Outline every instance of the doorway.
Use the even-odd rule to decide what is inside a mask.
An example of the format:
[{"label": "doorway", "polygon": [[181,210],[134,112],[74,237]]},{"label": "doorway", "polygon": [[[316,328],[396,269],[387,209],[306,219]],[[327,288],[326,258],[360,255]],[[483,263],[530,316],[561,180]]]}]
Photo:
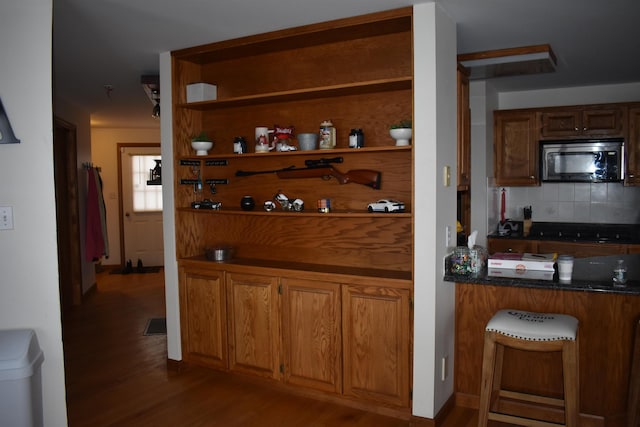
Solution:
[{"label": "doorway", "polygon": [[61,308],[63,315],[70,307],[82,304],[82,277],[79,214],[77,148],[76,127],[72,124],[58,118],[54,118],[53,150],[56,209],[58,255],[59,277],[59,285]]},{"label": "doorway", "polygon": [[145,266],[162,266],[164,261],[162,209],[162,190],[161,183],[151,179],[151,172],[160,156],[161,149],[159,144],[118,144],[118,156],[120,203],[120,221],[121,263],[124,267],[130,260],[136,267],[140,261]]}]

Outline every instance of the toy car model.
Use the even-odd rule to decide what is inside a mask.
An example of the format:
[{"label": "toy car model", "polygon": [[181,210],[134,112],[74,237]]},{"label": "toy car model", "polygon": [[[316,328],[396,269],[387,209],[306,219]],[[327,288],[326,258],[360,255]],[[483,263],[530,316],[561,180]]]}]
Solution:
[{"label": "toy car model", "polygon": [[201,201],[192,202],[191,207],[195,209],[204,209],[217,210],[221,208],[222,203],[217,201],[213,201],[208,199],[205,199]]},{"label": "toy car model", "polygon": [[404,203],[396,200],[388,199],[381,199],[377,201],[368,204],[368,212],[385,212],[387,213],[392,212],[404,212],[405,208]]}]

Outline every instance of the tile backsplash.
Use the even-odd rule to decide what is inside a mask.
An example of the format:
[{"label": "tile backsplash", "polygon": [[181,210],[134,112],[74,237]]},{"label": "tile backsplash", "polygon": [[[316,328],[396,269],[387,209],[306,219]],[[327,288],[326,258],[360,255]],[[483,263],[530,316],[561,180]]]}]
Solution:
[{"label": "tile backsplash", "polygon": [[506,217],[515,220],[522,220],[524,206],[532,206],[532,221],[537,222],[565,222],[588,223],[640,224],[640,187],[626,187],[621,183],[544,183],[538,187],[496,187],[488,185],[487,199],[489,225],[489,229],[495,226],[500,217],[500,195],[502,188],[505,188],[506,210]]}]

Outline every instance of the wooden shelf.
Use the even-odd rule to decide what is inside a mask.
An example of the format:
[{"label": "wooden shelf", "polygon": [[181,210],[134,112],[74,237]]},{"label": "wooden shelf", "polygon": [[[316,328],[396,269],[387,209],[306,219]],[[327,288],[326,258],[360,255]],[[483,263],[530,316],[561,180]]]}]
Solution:
[{"label": "wooden shelf", "polygon": [[366,211],[333,211],[326,213],[316,212],[312,210],[306,210],[301,212],[277,210],[268,212],[258,208],[252,211],[246,211],[238,209],[225,208],[221,209],[195,209],[188,207],[182,207],[176,209],[181,212],[187,212],[200,214],[231,215],[235,216],[240,215],[282,217],[321,217],[336,218],[343,217],[354,218],[358,217],[365,218],[399,218],[410,219],[413,215],[409,212],[387,213],[377,212],[379,213],[370,213]]},{"label": "wooden shelf", "polygon": [[250,158],[275,157],[315,156],[322,155],[326,155],[330,156],[334,154],[350,154],[382,152],[412,151],[412,146],[379,146],[377,147],[349,148],[339,148],[323,150],[312,150],[304,151],[300,150],[285,152],[251,153],[239,154],[213,154],[205,156],[193,156],[177,157],[178,164],[182,160],[188,160],[203,161],[215,159],[238,159],[238,160]]},{"label": "wooden shelf", "polygon": [[[267,258],[332,265],[376,268],[383,264],[387,269],[410,271],[412,264],[412,220],[413,146],[396,147],[387,127],[394,121],[413,118],[412,7],[394,10],[204,45],[172,52],[174,106],[174,182],[183,183],[175,188],[178,239],[176,253],[181,258],[195,255],[205,246],[216,240],[236,243],[246,258]],[[317,131],[320,120],[331,119],[336,127],[338,148],[326,150],[254,153],[251,141],[255,125],[292,124],[300,132]],[[381,173],[381,189],[363,185],[342,185],[335,179],[283,179],[271,172],[294,166],[302,169],[307,159],[331,158],[344,156],[344,165],[334,165],[338,171],[370,170]],[[306,201],[305,211],[264,211],[261,202],[281,193]],[[217,100],[186,103],[186,86],[194,82],[209,82],[217,85]],[[367,204],[382,197],[405,201],[408,211],[401,213],[368,213]],[[216,143],[207,156],[196,156],[189,144],[191,134],[206,131]],[[362,128],[366,135],[364,148],[348,148],[349,128]],[[246,136],[251,153],[233,154],[231,142],[239,135]],[[221,202],[221,210],[192,209],[191,203],[206,198]],[[239,202],[244,195],[250,195],[257,201],[254,211],[241,211]],[[316,200],[331,199],[332,213],[317,213]],[[264,172],[256,177],[236,176],[238,170]],[[222,184],[209,193],[208,184]]]},{"label": "wooden shelf", "polygon": [[406,7],[368,15],[341,19],[328,22],[312,24],[300,27],[207,44],[178,50],[171,53],[177,58],[187,60],[195,64],[204,65],[241,57],[260,55],[271,52],[289,50],[307,46],[316,46],[340,41],[371,37],[376,37],[395,33],[412,31],[412,7]]},{"label": "wooden shelf", "polygon": [[328,97],[355,95],[367,93],[400,90],[411,90],[413,78],[409,77],[386,79],[328,86],[307,88],[303,89],[258,94],[218,100],[187,103],[178,104],[178,107],[196,110],[213,110],[217,109],[267,103],[284,102],[289,102],[299,100],[305,100]]},{"label": "wooden shelf", "polygon": [[[225,41],[172,52],[174,182],[189,183],[175,186],[176,256],[179,262],[182,345],[184,360],[271,379],[364,408],[410,414],[410,393],[413,268],[413,146],[396,147],[387,127],[394,121],[413,118],[413,9],[410,7]],[[294,124],[297,132],[317,131],[319,122],[329,119],[335,124],[338,149],[323,150],[234,154],[230,143],[239,135],[252,136],[256,125]],[[344,156],[338,171],[375,171],[378,189],[365,185],[343,185],[336,179],[285,179],[272,172],[305,165],[305,160]],[[186,86],[197,81],[217,84],[217,100],[186,103]],[[263,211],[262,202],[281,194],[308,201],[303,212],[283,211],[279,205],[271,212]],[[367,204],[386,197],[406,201],[406,213],[369,213]],[[192,134],[206,131],[216,143],[207,156],[196,156],[189,143]],[[222,244],[234,247],[234,259],[227,262],[209,261],[204,255],[207,248]],[[361,128],[366,133],[365,148],[348,148],[350,128]],[[209,198],[221,202],[221,210],[192,209],[193,201]],[[253,211],[241,210],[240,201],[248,194],[257,202]],[[331,200],[332,212],[317,212],[317,200]],[[200,191],[199,184],[229,183]],[[260,176],[237,175],[238,171],[258,171]],[[380,357],[359,358],[363,342],[365,352]],[[215,320],[202,330],[201,319]],[[327,350],[317,358],[316,344]],[[351,380],[357,376],[367,379],[366,383]]]},{"label": "wooden shelf", "polygon": [[[407,288],[411,288],[412,273],[408,271],[389,270],[381,269],[353,267],[319,264],[292,262],[283,262],[251,258],[235,258],[229,261],[223,262],[210,261],[204,255],[192,256],[194,257],[183,258],[178,261],[182,264],[187,263],[194,263],[211,268],[229,271],[236,270],[238,266],[240,271],[245,272],[247,267],[251,267],[257,269],[268,269],[285,270],[299,272],[307,272],[325,274],[330,274],[333,280],[339,280],[338,275],[353,277],[359,277],[408,281]],[[390,286],[387,282],[382,286]]]}]

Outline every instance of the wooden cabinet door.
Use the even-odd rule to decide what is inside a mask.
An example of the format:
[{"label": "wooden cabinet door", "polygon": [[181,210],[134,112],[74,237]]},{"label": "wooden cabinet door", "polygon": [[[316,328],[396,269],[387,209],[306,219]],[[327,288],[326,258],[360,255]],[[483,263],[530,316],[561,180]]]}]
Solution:
[{"label": "wooden cabinet door", "polygon": [[581,131],[584,136],[595,137],[605,137],[624,136],[626,109],[623,107],[605,109],[597,108],[584,110],[582,114],[582,126]]},{"label": "wooden cabinet door", "polygon": [[458,66],[457,77],[458,92],[457,93],[458,101],[457,124],[458,129],[457,133],[458,137],[457,168],[457,191],[464,191],[469,190],[471,178],[471,152],[470,121],[469,90],[469,81],[465,70]]},{"label": "wooden cabinet door", "polygon": [[537,240],[512,239],[508,239],[488,238],[488,252],[491,254],[498,252],[528,253],[537,253],[538,249]]},{"label": "wooden cabinet door", "polygon": [[605,137],[624,136],[626,110],[624,106],[614,107],[609,108],[591,107],[569,109],[565,111],[544,111],[540,113],[541,130],[540,135],[541,139],[570,138]]},{"label": "wooden cabinet door", "polygon": [[282,278],[282,321],[284,368],[284,382],[330,392],[341,393],[342,380],[340,317],[341,319],[340,300],[340,284],[313,280]]},{"label": "wooden cabinet door", "polygon": [[552,241],[540,241],[538,244],[538,249],[540,253],[554,253],[572,255],[577,258],[581,258],[599,256],[606,256],[627,253],[627,245],[623,244],[611,244],[587,243]]},{"label": "wooden cabinet door", "polygon": [[343,337],[343,393],[347,396],[352,396],[408,408],[410,389],[410,335],[411,331],[410,290],[349,285],[344,285],[342,289]]},{"label": "wooden cabinet door", "polygon": [[494,173],[496,184],[500,186],[531,186],[538,185],[538,131],[534,112],[506,111],[495,111],[494,116]]},{"label": "wooden cabinet door", "polygon": [[640,185],[640,106],[629,109],[629,136],[625,146],[627,161],[627,168],[625,174],[625,183],[629,185]]},{"label": "wooden cabinet door", "polygon": [[231,370],[277,379],[280,378],[280,339],[278,297],[278,281],[277,277],[258,275],[234,273],[227,273],[227,288],[229,332],[229,366]]},{"label": "wooden cabinet door", "polygon": [[181,270],[180,302],[181,338],[183,357],[186,361],[208,366],[220,368],[226,368],[228,363],[227,348],[226,309],[224,286],[224,273],[212,271],[202,272]]},{"label": "wooden cabinet door", "polygon": [[572,110],[570,111],[560,111],[544,112],[540,113],[541,133],[541,139],[550,138],[574,137],[580,133],[582,126],[582,118],[581,111],[577,110]]}]

